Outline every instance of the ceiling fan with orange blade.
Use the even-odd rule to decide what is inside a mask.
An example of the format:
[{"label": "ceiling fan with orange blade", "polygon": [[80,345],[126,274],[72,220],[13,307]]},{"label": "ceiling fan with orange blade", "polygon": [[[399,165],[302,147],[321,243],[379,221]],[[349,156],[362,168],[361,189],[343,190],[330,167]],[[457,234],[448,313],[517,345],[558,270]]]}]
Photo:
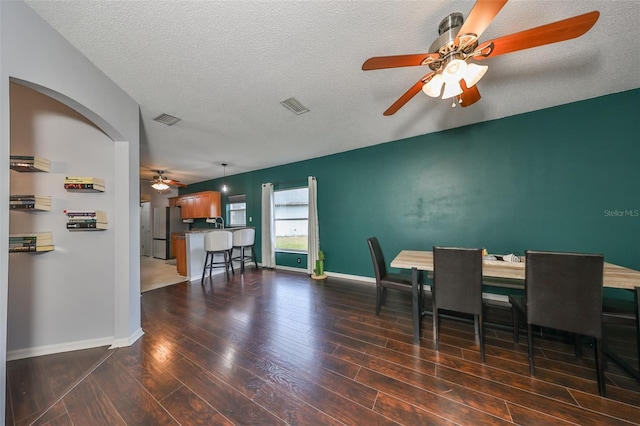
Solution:
[{"label": "ceiling fan with orange blade", "polygon": [[600,14],[595,11],[479,43],[479,38],[508,0],[477,0],[465,21],[461,13],[452,13],[442,20],[438,27],[439,36],[432,44],[427,53],[367,58],[362,67],[364,71],[412,66],[428,66],[431,70],[417,82],[384,112],[385,116],[393,115],[421,90],[431,97],[442,97],[442,99],[454,99],[464,108],[477,102],[481,97],[476,84],[485,74],[488,68],[470,60],[479,61],[505,54],[579,37],[588,32],[598,19]]},{"label": "ceiling fan with orange blade", "polygon": [[163,191],[168,189],[173,186],[174,187],[187,187],[187,185],[183,184],[176,180],[166,179],[164,176],[165,171],[161,170],[152,170],[159,175],[155,175],[151,181],[151,186],[158,191]]}]

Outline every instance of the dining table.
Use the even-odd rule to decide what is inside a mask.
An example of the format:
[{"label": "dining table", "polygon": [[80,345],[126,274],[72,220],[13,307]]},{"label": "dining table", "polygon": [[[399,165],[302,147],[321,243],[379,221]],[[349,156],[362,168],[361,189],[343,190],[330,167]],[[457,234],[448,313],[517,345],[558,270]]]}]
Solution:
[{"label": "dining table", "polygon": [[[411,270],[412,298],[413,344],[419,344],[420,326],[422,314],[420,310],[419,276],[422,271],[434,272],[433,251],[403,250],[391,261],[390,266],[394,268]],[[511,262],[500,260],[489,260],[486,255],[483,259],[483,277],[487,278],[486,285],[500,285],[500,279],[508,283],[507,287],[524,289],[526,258],[518,262]],[[605,261],[603,275],[603,287],[623,289],[634,291],[634,304],[636,312],[636,318],[639,322],[640,300],[640,271],[635,270],[614,264]],[[496,279],[493,283],[491,279]]]}]

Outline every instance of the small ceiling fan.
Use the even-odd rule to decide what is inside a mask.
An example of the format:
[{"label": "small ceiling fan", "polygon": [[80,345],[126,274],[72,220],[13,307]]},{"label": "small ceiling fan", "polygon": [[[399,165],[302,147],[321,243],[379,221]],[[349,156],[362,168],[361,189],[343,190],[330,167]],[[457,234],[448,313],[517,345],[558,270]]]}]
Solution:
[{"label": "small ceiling fan", "polygon": [[431,70],[417,82],[382,114],[386,116],[393,115],[421,90],[431,97],[454,98],[463,108],[478,102],[481,96],[476,85],[489,68],[470,61],[479,61],[517,51],[576,38],[586,33],[599,18],[599,12],[595,11],[479,43],[478,39],[508,0],[477,0],[465,22],[461,13],[453,13],[442,20],[439,26],[439,36],[430,47],[428,53],[378,57],[373,57],[366,60],[362,67],[363,71],[411,66],[428,66]]},{"label": "small ceiling fan", "polygon": [[164,176],[165,171],[161,170],[152,170],[159,175],[155,175],[151,181],[151,186],[158,191],[163,191],[168,189],[172,186],[177,187],[187,187],[187,185],[183,184],[176,180],[166,179]]}]

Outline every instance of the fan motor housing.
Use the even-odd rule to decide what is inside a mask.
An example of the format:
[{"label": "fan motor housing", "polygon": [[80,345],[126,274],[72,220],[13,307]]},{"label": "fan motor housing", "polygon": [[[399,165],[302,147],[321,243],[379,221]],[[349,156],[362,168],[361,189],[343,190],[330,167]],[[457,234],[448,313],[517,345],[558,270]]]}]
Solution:
[{"label": "fan motor housing", "polygon": [[463,14],[459,12],[455,12],[450,14],[441,21],[438,27],[439,36],[432,44],[429,49],[429,53],[438,53],[442,59],[429,65],[429,67],[435,71],[439,70],[443,66],[443,59],[446,63],[447,58],[454,56],[464,56],[464,54],[473,51],[477,45],[477,40],[470,44],[465,44],[464,47],[458,46],[455,41],[464,22]]}]

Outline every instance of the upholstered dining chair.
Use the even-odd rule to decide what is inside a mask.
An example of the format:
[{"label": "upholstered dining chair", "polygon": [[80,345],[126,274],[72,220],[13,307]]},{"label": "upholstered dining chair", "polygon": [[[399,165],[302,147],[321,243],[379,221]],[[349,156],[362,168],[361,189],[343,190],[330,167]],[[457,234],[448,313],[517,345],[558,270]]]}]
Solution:
[{"label": "upholstered dining chair", "polygon": [[[211,277],[212,269],[217,268],[224,267],[227,277],[229,276],[229,268],[235,274],[231,260],[231,251],[233,247],[233,236],[232,232],[226,231],[214,231],[210,232],[207,232],[204,237],[204,248],[206,253],[201,281],[203,284],[206,271],[209,270],[209,277]],[[215,256],[223,256],[223,261],[215,261]]]},{"label": "upholstered dining chair", "polygon": [[[406,292],[411,293],[412,287],[411,276],[408,274],[387,273],[386,264],[380,244],[377,237],[372,237],[367,240],[371,255],[376,279],[376,315],[379,315],[381,307],[384,302],[387,287],[393,289]],[[422,309],[423,289],[422,280],[420,280],[419,296],[420,298],[420,310]]]},{"label": "upholstered dining chair", "polygon": [[485,360],[483,312],[482,287],[482,248],[475,248],[433,247],[434,274],[432,291],[433,297],[433,317],[434,337],[437,351],[439,348],[439,328],[440,324],[439,317],[442,310],[468,314],[473,315],[477,326],[482,363]]},{"label": "upholstered dining chair", "polygon": [[601,396],[605,396],[604,359],[602,348],[602,296],[604,257],[599,254],[569,253],[537,251],[529,251],[525,253],[526,262],[525,271],[525,296],[510,295],[509,300],[512,306],[514,334],[514,342],[518,342],[519,319],[524,318],[526,325],[530,374],[535,375],[533,325],[594,338],[595,343],[594,347],[598,387]]},{"label": "upholstered dining chair", "polygon": [[[231,259],[240,262],[241,268],[241,273],[244,273],[245,262],[252,261],[258,270],[258,266],[256,258],[254,245],[255,241],[255,228],[245,228],[233,231],[233,250],[238,250],[239,254]],[[246,254],[248,249],[251,254]]]}]

